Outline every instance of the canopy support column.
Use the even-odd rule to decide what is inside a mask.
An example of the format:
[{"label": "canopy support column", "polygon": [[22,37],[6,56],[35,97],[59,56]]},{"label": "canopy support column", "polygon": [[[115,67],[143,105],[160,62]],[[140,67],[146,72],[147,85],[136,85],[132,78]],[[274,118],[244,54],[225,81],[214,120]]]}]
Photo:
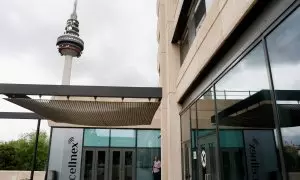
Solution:
[{"label": "canopy support column", "polygon": [[38,143],[40,131],[40,127],[41,119],[38,119],[37,127],[36,132],[35,146],[34,151],[32,165],[31,173],[30,178],[30,180],[33,180],[35,168],[36,168],[37,151],[38,149]]}]

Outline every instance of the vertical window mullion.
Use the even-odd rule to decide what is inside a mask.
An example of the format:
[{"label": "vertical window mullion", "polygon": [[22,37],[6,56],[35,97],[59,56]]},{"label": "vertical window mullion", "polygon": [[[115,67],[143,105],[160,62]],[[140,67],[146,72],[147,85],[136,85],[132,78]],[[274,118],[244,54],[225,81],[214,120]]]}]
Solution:
[{"label": "vertical window mullion", "polygon": [[215,151],[216,155],[216,165],[217,179],[220,180],[222,179],[221,173],[221,169],[220,166],[221,168],[220,152],[220,145],[219,128],[219,121],[217,107],[217,105],[216,98],[217,100],[216,93],[215,85],[213,85],[214,102],[215,117],[217,118],[215,118],[216,124],[216,153]]},{"label": "vertical window mullion", "polygon": [[276,96],[274,88],[274,84],[271,67],[267,44],[266,39],[266,37],[263,37],[262,40],[263,45],[264,49],[265,60],[269,82],[270,88],[270,95],[273,111],[274,122],[275,126],[278,144],[280,161],[280,165],[283,178],[283,180],[287,180],[288,178],[288,177],[285,164],[284,156],[283,152],[283,148],[282,135],[280,127],[280,122],[279,111],[276,102]]}]

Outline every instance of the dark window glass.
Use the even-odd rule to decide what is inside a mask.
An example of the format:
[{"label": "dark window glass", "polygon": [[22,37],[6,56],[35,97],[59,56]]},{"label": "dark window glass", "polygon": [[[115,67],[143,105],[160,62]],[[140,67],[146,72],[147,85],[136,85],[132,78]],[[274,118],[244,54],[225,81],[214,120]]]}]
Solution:
[{"label": "dark window glass", "polygon": [[85,154],[84,171],[84,179],[87,180],[92,180],[93,168],[93,159],[94,155],[93,151],[86,151]]},{"label": "dark window glass", "polygon": [[97,158],[98,156],[97,163],[97,169],[96,167],[97,175],[97,180],[105,180],[106,174],[105,170],[106,162],[106,151],[98,151]]},{"label": "dark window glass", "polygon": [[109,129],[85,129],[84,132],[84,146],[88,146],[103,147],[108,147],[109,145]]},{"label": "dark window glass", "polygon": [[182,37],[182,38],[180,46],[180,64],[182,64],[189,50],[191,42],[188,41],[189,32],[187,28]]},{"label": "dark window glass", "polygon": [[[204,20],[206,12],[206,1],[204,0],[195,0],[194,2],[193,0],[191,7],[190,6],[190,11],[186,27],[184,32],[181,38],[180,51],[180,60],[181,64],[182,64],[194,40],[196,35],[197,31],[201,25],[203,20]],[[213,0],[206,0],[209,1],[209,6],[211,5],[212,1]]]},{"label": "dark window glass", "polygon": [[160,130],[137,130],[137,147],[160,147],[161,142],[160,139]]},{"label": "dark window glass", "polygon": [[205,4],[205,0],[197,0],[194,11],[194,18],[193,18],[195,22],[195,26],[196,28],[200,25],[202,20],[205,18],[206,8]]},{"label": "dark window glass", "polygon": [[137,179],[148,180],[152,180],[153,178],[152,172],[152,168],[154,160],[154,157],[157,156],[158,158],[161,157],[161,149],[159,148],[138,148],[137,151]]},{"label": "dark window glass", "polygon": [[[278,148],[276,147],[274,131],[275,127],[272,106],[270,96],[269,82],[267,72],[264,50],[262,44],[259,44],[246,55],[216,84],[216,93],[217,115],[220,131],[220,150],[221,170],[223,179],[237,180],[256,179],[280,179],[280,174],[279,163],[277,160]],[[210,117],[215,123],[216,116]]]},{"label": "dark window glass", "polygon": [[114,147],[135,147],[135,141],[136,143],[135,134],[135,130],[128,130],[112,129],[111,132],[111,146]]},{"label": "dark window glass", "polygon": [[300,9],[298,8],[273,31],[267,38],[267,44],[275,90],[277,108],[279,115],[282,136],[285,164],[291,180],[297,177],[293,177],[298,173],[299,175],[300,169],[300,103],[299,105],[300,97],[300,49],[299,51],[300,43],[300,25],[299,21],[300,17]]},{"label": "dark window glass", "polygon": [[119,151],[113,151],[112,156],[112,170],[111,168],[112,174],[112,180],[120,180],[121,159],[121,152]]},{"label": "dark window glass", "polygon": [[125,180],[132,180],[133,178],[133,151],[124,151],[125,155],[124,159],[125,157],[124,177]]}]

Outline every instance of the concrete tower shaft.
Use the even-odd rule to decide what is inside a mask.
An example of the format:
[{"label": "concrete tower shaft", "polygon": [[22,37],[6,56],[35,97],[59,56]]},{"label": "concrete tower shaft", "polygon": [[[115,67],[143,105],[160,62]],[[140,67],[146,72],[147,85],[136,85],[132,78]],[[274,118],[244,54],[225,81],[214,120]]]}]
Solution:
[{"label": "concrete tower shaft", "polygon": [[71,76],[72,64],[73,57],[80,57],[84,48],[84,42],[79,36],[79,22],[77,19],[77,7],[78,1],[76,0],[74,2],[74,6],[73,11],[70,17],[67,21],[64,34],[58,37],[57,42],[56,44],[59,52],[62,56],[65,56],[65,61],[63,74],[62,83],[64,85],[69,85]]}]

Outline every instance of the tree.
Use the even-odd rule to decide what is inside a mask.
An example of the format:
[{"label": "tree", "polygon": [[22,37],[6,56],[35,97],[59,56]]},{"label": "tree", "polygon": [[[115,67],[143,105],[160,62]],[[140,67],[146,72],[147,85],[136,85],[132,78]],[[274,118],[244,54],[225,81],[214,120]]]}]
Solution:
[{"label": "tree", "polygon": [[[30,170],[32,166],[32,162],[35,144],[35,132],[31,132],[29,133],[24,134],[17,140],[15,140],[3,143],[0,144],[0,169],[5,170]],[[46,132],[42,131],[41,133],[40,131],[38,146],[36,166],[36,170],[45,170],[45,166],[47,162],[48,149],[49,139]]]},{"label": "tree", "polygon": [[14,170],[17,165],[18,165],[17,160],[17,156],[16,150],[12,145],[4,143],[0,144],[0,169],[10,170]]}]

